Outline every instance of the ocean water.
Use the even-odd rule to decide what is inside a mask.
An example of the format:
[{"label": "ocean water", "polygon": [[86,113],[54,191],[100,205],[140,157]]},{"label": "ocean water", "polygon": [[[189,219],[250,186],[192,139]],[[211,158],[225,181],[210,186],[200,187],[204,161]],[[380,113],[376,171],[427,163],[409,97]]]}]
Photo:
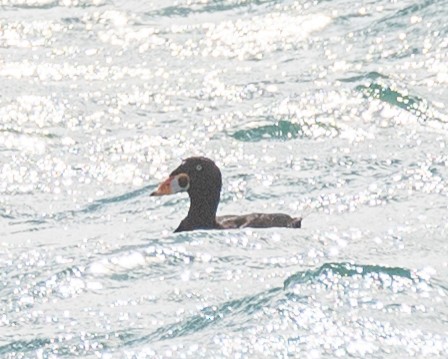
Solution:
[{"label": "ocean water", "polygon": [[[162,1],[50,0],[0,0],[0,358],[337,358],[447,358],[448,347],[448,0],[363,1],[193,0]],[[249,229],[172,234],[190,205],[186,194],[156,198],[148,195],[186,156],[207,155],[221,167],[224,182],[219,214],[279,211],[304,217],[302,229]]]}]

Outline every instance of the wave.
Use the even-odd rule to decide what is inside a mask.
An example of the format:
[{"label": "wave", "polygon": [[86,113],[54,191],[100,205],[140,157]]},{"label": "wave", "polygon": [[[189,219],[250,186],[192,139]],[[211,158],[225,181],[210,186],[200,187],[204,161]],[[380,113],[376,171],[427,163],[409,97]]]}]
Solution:
[{"label": "wave", "polygon": [[179,4],[175,6],[169,6],[144,14],[150,17],[186,17],[195,14],[209,13],[214,14],[221,12],[230,11],[247,7],[260,6],[266,3],[276,3],[280,1],[273,0],[254,0],[250,1],[223,1],[215,2],[217,1],[209,2],[191,2],[191,5],[187,6]]},{"label": "wave", "polygon": [[39,217],[28,213],[22,213],[13,217],[0,209],[0,216],[9,219],[17,219],[25,217],[30,218],[25,220],[17,220],[8,224],[13,225],[34,224],[33,228],[28,228],[24,230],[17,231],[12,233],[36,231],[46,228],[42,226],[50,223],[53,221],[59,222],[68,218],[73,218],[83,214],[92,214],[100,211],[107,206],[135,199],[155,189],[153,185],[149,185],[144,187],[128,192],[115,196],[107,197],[96,200],[80,209],[63,211]]},{"label": "wave", "polygon": [[285,290],[295,285],[310,282],[321,282],[323,279],[334,276],[349,277],[361,276],[362,277],[375,274],[382,275],[386,275],[391,278],[395,278],[399,277],[414,280],[418,278],[415,273],[407,269],[399,267],[388,267],[377,265],[360,265],[344,262],[342,263],[326,263],[316,269],[296,273],[285,280],[284,285]]},{"label": "wave", "polygon": [[309,133],[314,133],[313,128],[319,128],[320,132],[324,131],[325,134],[336,134],[340,131],[336,127],[331,125],[317,122],[311,124],[305,123],[307,122],[298,123],[285,120],[279,120],[279,121],[269,125],[265,125],[248,129],[239,130],[230,135],[235,139],[244,142],[255,142],[267,139],[283,141],[306,137],[314,137]]},{"label": "wave", "polygon": [[57,7],[68,7],[72,8],[77,7],[81,8],[94,7],[99,7],[104,5],[106,3],[102,0],[73,0],[69,1],[57,0],[28,0],[24,1],[20,0],[7,0],[2,2],[2,7],[8,7],[22,9],[39,9],[44,10],[51,9]]},{"label": "wave", "polygon": [[[413,271],[402,267],[391,267],[379,265],[367,265],[344,262],[336,262],[334,263],[325,263],[316,268],[297,272],[285,279],[282,286],[276,287],[236,299],[232,299],[219,304],[209,305],[198,311],[198,313],[168,324],[160,326],[149,332],[142,328],[130,327],[122,331],[89,333],[89,340],[100,344],[102,349],[108,349],[114,352],[133,347],[195,335],[207,330],[231,330],[235,327],[238,331],[245,325],[250,326],[257,314],[270,308],[279,313],[280,317],[287,316],[288,320],[297,321],[297,317],[288,314],[289,303],[293,306],[299,302],[306,306],[308,293],[299,294],[293,291],[294,287],[301,284],[328,283],[328,278],[335,276],[357,279],[375,276],[380,280],[393,281],[403,279],[409,280],[415,284],[426,280]],[[14,352],[20,352],[24,353],[38,350],[46,352],[52,352],[54,342],[48,338],[36,337],[35,339],[25,340],[16,340],[0,347],[0,354],[6,354]],[[89,354],[89,349],[83,348],[83,338],[77,336],[58,344],[57,353],[62,356],[71,355],[75,352]],[[77,275],[77,268],[69,268],[55,276],[63,280],[68,276]]]},{"label": "wave", "polygon": [[391,105],[401,108],[414,114],[426,120],[426,114],[428,110],[428,106],[427,102],[423,99],[417,96],[411,95],[407,95],[391,88],[391,87],[382,85],[377,83],[372,83],[368,86],[360,85],[355,88],[359,91],[367,98],[371,98],[378,99]]},{"label": "wave", "polygon": [[108,197],[97,200],[88,205],[82,209],[77,211],[70,211],[71,214],[82,213],[89,213],[94,212],[98,210],[107,205],[112,204],[123,202],[139,197],[149,191],[154,189],[152,185],[150,185],[116,196]]},{"label": "wave", "polygon": [[277,295],[281,292],[282,288],[273,288],[268,291],[238,299],[229,301],[217,306],[209,306],[204,308],[196,315],[190,317],[178,323],[170,324],[159,328],[147,335],[133,339],[127,342],[126,345],[132,345],[176,338],[196,333],[209,327],[214,326],[225,320],[228,321],[242,314],[243,316],[250,315],[261,310],[265,306]]},{"label": "wave", "polygon": [[52,340],[48,338],[38,338],[30,340],[17,340],[9,343],[0,347],[0,355],[4,354],[13,353],[18,353],[16,352],[25,353],[30,352],[51,344]]}]

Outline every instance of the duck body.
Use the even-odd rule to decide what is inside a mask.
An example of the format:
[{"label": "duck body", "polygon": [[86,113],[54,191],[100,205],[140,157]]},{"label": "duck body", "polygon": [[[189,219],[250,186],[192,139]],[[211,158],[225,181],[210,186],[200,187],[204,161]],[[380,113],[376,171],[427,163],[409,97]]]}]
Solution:
[{"label": "duck body", "polygon": [[294,218],[289,215],[281,213],[250,213],[252,214],[240,215],[229,215],[221,216],[217,217],[217,222],[226,229],[241,228],[251,227],[252,228],[265,228],[278,227],[297,228],[301,228],[301,218]]},{"label": "duck body", "polygon": [[187,216],[181,222],[175,232],[189,231],[203,229],[232,229],[249,227],[254,228],[286,227],[289,228],[300,228],[302,219],[299,217],[295,218],[283,213],[254,213],[243,215],[228,215],[216,217],[217,210],[219,203],[222,184],[222,179],[220,170],[213,161],[205,157],[190,157],[183,161],[181,165],[173,171],[167,179],[159,185],[158,189],[151,194],[153,196],[159,196],[172,194],[180,192],[187,192],[190,198],[190,207]]}]

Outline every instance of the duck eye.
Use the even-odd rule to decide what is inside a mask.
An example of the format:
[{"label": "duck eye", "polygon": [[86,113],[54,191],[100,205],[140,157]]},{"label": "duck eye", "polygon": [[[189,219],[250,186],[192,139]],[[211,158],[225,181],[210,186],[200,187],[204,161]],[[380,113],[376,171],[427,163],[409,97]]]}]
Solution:
[{"label": "duck eye", "polygon": [[202,165],[200,164],[199,164],[196,166],[196,170],[199,171],[203,170],[202,169]]},{"label": "duck eye", "polygon": [[184,175],[183,176],[179,176],[178,181],[179,186],[183,189],[187,187],[189,183],[189,179],[188,176]]}]

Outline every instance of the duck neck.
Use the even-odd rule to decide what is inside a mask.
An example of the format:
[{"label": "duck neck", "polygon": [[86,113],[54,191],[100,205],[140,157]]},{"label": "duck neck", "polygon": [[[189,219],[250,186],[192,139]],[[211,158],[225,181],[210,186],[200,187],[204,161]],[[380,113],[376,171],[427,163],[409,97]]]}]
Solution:
[{"label": "duck neck", "polygon": [[195,193],[195,195],[190,195],[190,206],[189,211],[187,217],[191,222],[191,223],[199,228],[212,228],[216,226],[216,213],[220,198],[220,191],[215,192],[211,192]]}]

